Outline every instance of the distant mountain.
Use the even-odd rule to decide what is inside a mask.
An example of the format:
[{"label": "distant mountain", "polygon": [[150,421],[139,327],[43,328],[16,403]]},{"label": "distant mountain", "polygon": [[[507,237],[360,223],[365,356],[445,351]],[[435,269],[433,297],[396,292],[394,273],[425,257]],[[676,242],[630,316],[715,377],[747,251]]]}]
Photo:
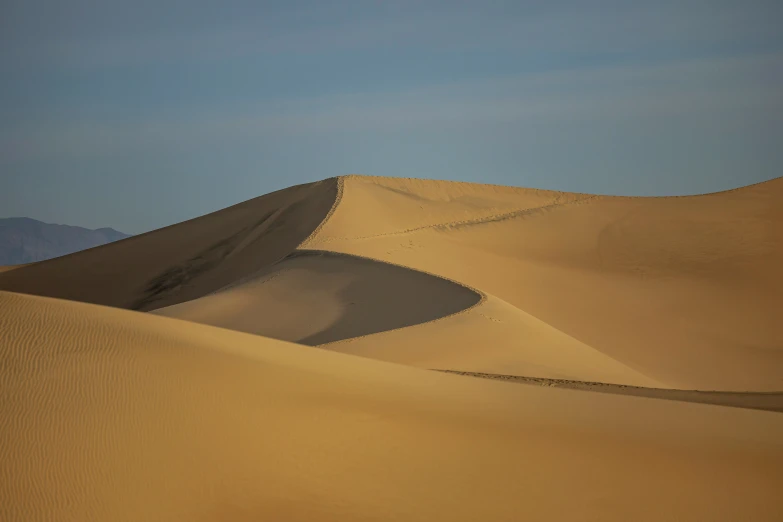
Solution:
[{"label": "distant mountain", "polygon": [[73,226],[50,224],[28,218],[0,218],[0,265],[14,265],[35,262],[57,257],[109,243],[126,238],[131,236],[109,228],[102,228],[94,230]]}]

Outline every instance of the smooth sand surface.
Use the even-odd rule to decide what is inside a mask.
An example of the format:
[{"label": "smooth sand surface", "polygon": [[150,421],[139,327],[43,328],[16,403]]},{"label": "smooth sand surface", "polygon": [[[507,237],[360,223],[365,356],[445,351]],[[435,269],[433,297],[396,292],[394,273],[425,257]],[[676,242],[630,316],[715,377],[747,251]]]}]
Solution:
[{"label": "smooth sand surface", "polygon": [[426,371],[137,312],[4,292],[0,294],[3,372],[0,376],[0,519],[10,522],[112,520],[220,521],[233,520],[341,521],[392,520],[514,521],[523,520],[645,520],[776,521],[783,517],[783,416],[778,413],[525,386]]},{"label": "smooth sand surface", "polygon": [[0,299],[0,520],[471,520],[783,520],[783,460],[783,270],[783,178],[727,192],[675,198],[610,197],[441,181],[345,176],[279,191],[193,220],[97,248],[1,272]]}]

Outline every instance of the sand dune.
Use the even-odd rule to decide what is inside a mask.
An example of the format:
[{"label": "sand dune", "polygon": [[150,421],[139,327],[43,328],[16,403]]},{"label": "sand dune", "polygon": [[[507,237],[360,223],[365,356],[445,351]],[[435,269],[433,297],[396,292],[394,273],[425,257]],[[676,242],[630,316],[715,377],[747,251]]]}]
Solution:
[{"label": "sand dune", "polygon": [[[101,248],[0,274],[0,288],[138,309],[306,344],[328,343],[329,349],[422,367],[664,388],[735,391],[778,391],[783,389],[783,298],[783,179],[722,193],[676,198],[610,197],[441,181],[348,176],[274,193],[204,217]],[[282,261],[293,250],[318,250],[363,257],[362,262],[326,257]],[[476,290],[484,299],[473,308],[459,284]],[[438,277],[456,283],[446,291]]]},{"label": "sand dune", "polygon": [[[300,247],[363,256],[444,277],[479,290],[486,299],[467,313],[408,329],[392,331],[391,307],[371,321],[363,317],[364,331],[341,328],[331,330],[351,342],[330,343],[329,349],[423,367],[645,386],[711,390],[776,391],[783,389],[783,324],[783,274],[783,184],[779,180],[739,190],[702,196],[671,198],[603,197],[461,183],[351,176],[340,179],[338,200],[326,222]],[[308,289],[290,279],[279,279],[273,285],[253,286],[257,307],[222,294],[167,309],[164,314],[289,340],[303,339],[289,333],[313,325],[270,303],[321,301],[339,323],[347,307],[337,294],[327,297],[308,282]],[[382,290],[368,290],[379,303],[389,298]],[[244,317],[254,316],[251,326],[233,311],[242,306]],[[312,339],[339,341],[333,336]],[[282,322],[277,312],[288,314]]]},{"label": "sand dune", "polygon": [[[728,192],[692,197],[660,198],[589,197],[465,184],[416,180],[347,177],[340,206],[306,247],[357,254],[445,276],[496,297],[667,387],[716,390],[779,391],[783,386],[783,322],[783,271],[783,179]],[[393,206],[402,191],[419,195],[422,184],[446,198],[474,200],[497,192],[518,192],[525,203],[518,212],[476,213],[475,220],[463,215],[460,222],[431,219],[414,228],[404,224],[374,236],[367,233],[367,225],[354,217],[371,212],[362,200],[367,189],[375,192],[372,207]],[[367,351],[378,351],[384,336],[365,339]],[[466,370],[524,374],[507,365],[504,371],[470,368]],[[437,333],[432,329],[424,342],[431,345]],[[533,376],[558,378],[563,376],[540,373]],[[419,205],[427,209],[426,199],[418,197]],[[388,199],[379,196],[388,185]],[[536,199],[539,207],[525,209]]]},{"label": "sand dune", "polygon": [[531,387],[429,372],[146,314],[37,297],[0,293],[2,343],[0,493],[1,518],[10,522],[46,520],[288,520],[292,521],[411,520],[651,520],[779,520],[783,514],[783,417],[777,413]]},{"label": "sand dune", "polygon": [[0,520],[336,520],[783,520],[783,322],[783,178],[728,192],[676,198],[612,197],[440,181],[347,176],[283,190],[190,221],[86,251],[0,273],[0,318]]},{"label": "sand dune", "polygon": [[286,256],[320,224],[330,209],[336,197],[336,180],[332,179],[312,184],[297,186],[263,196],[199,218],[107,245],[54,259],[32,264],[0,275],[0,289],[5,290],[141,310],[154,309],[203,296],[250,274]]},{"label": "sand dune", "polygon": [[[783,387],[783,272],[783,178],[733,191],[690,197],[660,198],[610,197],[442,181],[347,176],[281,191],[193,220],[111,245],[0,274],[0,289],[59,297],[137,309],[306,344],[328,343],[328,349],[422,367],[664,388],[728,391],[780,391]],[[326,257],[283,259],[304,249],[358,256],[364,260]],[[483,296],[476,307],[464,286]]]}]

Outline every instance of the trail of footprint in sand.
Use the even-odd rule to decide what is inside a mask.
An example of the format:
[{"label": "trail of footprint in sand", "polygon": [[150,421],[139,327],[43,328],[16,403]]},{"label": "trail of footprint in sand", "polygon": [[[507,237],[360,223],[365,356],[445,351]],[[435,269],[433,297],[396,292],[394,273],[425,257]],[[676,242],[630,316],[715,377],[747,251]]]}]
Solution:
[{"label": "trail of footprint in sand", "polygon": [[526,384],[605,393],[688,402],[772,411],[783,412],[783,392],[733,392],[694,390],[668,389],[571,380],[539,378],[514,375],[507,375],[464,371],[435,369],[435,371],[467,376]]},{"label": "trail of footprint in sand", "polygon": [[157,310],[152,313],[310,345],[328,343],[406,327],[447,317],[471,308],[483,300],[480,293],[444,278],[388,263],[346,254],[319,251],[297,250],[278,263],[237,284],[203,297]]}]

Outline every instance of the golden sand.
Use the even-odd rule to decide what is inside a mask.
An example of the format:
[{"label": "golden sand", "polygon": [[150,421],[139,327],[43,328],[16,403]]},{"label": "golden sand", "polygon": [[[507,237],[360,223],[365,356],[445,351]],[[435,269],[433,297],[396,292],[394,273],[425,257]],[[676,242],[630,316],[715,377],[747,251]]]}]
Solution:
[{"label": "golden sand", "polygon": [[0,273],[0,520],[330,521],[709,520],[783,520],[783,460],[783,322],[783,179],[721,193],[675,198],[610,197],[441,181],[346,176],[276,192],[190,221],[86,251]]}]

